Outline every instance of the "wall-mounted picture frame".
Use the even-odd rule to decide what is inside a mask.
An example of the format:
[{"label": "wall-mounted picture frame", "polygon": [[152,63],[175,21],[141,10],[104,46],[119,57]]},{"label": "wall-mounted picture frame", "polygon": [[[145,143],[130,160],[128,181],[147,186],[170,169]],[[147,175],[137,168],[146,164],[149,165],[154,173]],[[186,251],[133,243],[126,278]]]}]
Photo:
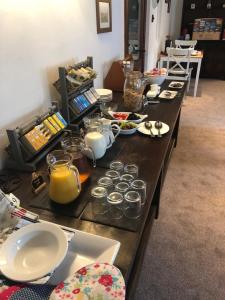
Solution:
[{"label": "wall-mounted picture frame", "polygon": [[112,30],[112,13],[111,0],[96,0],[96,16],[97,28],[97,32],[98,34],[101,33],[111,32]]},{"label": "wall-mounted picture frame", "polygon": [[171,5],[171,0],[167,0],[167,2],[166,2],[168,5],[167,9],[167,13],[170,13]]}]

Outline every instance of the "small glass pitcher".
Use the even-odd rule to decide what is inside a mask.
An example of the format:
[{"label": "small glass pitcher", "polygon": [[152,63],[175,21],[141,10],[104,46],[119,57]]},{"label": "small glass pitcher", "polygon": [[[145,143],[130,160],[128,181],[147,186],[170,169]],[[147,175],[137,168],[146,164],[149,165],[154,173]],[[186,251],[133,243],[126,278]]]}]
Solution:
[{"label": "small glass pitcher", "polygon": [[62,150],[55,150],[47,155],[47,162],[49,166],[50,172],[49,196],[53,201],[62,204],[67,204],[75,200],[79,196],[81,189],[81,185],[80,180],[79,173],[76,167],[72,163],[72,156],[68,153]]},{"label": "small glass pitcher", "polygon": [[87,158],[86,155],[92,158],[93,167],[97,166],[96,165],[95,157],[94,153],[91,148],[86,146],[83,139],[82,139],[78,137],[69,136],[65,138],[61,141],[61,145],[63,149],[67,152],[72,155],[72,164],[76,166],[78,170],[80,175],[80,179],[81,183],[84,183],[90,177],[91,173],[91,168]]},{"label": "small glass pitcher", "polygon": [[141,72],[137,71],[133,71],[126,73],[126,78],[124,86],[124,105],[127,110],[133,112],[137,112],[141,110],[142,109],[143,101],[143,94],[145,87],[145,81]]}]

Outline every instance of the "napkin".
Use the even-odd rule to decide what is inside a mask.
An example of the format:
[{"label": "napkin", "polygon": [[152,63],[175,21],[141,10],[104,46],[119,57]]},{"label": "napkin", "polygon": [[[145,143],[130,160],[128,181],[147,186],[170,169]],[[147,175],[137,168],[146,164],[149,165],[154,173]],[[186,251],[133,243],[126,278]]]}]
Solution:
[{"label": "napkin", "polygon": [[35,223],[38,219],[38,215],[25,209],[21,207],[20,206],[20,201],[16,196],[11,193],[9,194],[5,194],[0,188],[0,245],[5,241],[9,234],[11,234],[22,218],[30,221]]},{"label": "napkin", "polygon": [[9,199],[5,193],[0,189],[0,244],[6,239],[7,235],[8,234],[12,232],[18,222],[19,218],[17,216],[13,216],[12,214],[14,210],[14,206]]}]

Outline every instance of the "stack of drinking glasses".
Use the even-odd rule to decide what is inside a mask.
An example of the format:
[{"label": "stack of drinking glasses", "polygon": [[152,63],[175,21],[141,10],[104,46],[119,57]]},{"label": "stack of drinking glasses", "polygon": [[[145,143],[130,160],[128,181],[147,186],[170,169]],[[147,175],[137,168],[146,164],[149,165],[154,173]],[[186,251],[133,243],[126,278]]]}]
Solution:
[{"label": "stack of drinking glasses", "polygon": [[107,214],[108,217],[112,219],[119,219],[124,216],[130,219],[136,219],[140,217],[145,203],[146,197],[146,182],[138,178],[139,169],[137,165],[133,163],[125,164],[121,161],[117,160],[110,163],[110,169],[106,171],[105,176],[99,178],[97,185],[93,188],[91,192],[92,198],[92,206],[94,214]]}]

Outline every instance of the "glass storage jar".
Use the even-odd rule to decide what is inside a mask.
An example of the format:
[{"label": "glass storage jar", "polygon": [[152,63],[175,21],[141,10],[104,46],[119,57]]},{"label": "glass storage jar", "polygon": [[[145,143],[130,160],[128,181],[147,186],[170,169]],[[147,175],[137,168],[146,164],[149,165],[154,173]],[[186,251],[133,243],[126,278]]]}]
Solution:
[{"label": "glass storage jar", "polygon": [[127,111],[136,112],[140,111],[142,109],[143,101],[143,94],[145,86],[142,73],[138,71],[131,71],[126,74],[126,78],[124,86],[124,105]]}]

